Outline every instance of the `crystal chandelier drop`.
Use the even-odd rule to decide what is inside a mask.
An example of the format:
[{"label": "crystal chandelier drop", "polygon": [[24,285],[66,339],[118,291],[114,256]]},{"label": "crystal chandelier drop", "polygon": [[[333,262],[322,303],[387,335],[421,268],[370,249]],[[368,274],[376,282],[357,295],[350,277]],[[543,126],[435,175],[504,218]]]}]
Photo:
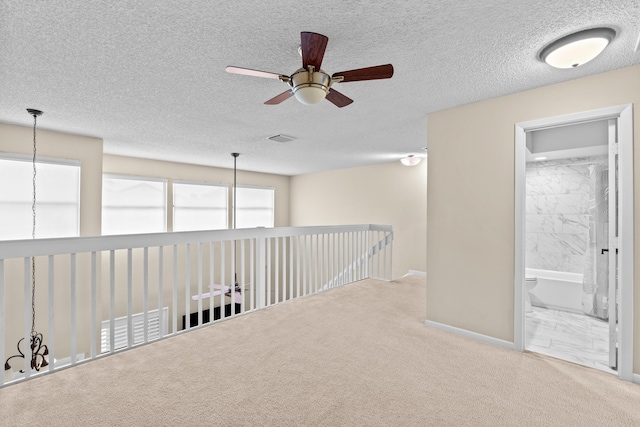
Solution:
[{"label": "crystal chandelier drop", "polygon": [[[43,335],[35,330],[35,318],[36,314],[35,307],[35,292],[36,288],[35,271],[35,257],[31,257],[31,284],[32,296],[31,300],[32,316],[30,339],[30,367],[38,372],[42,368],[48,366],[48,362],[46,357],[49,353],[48,348],[43,342]],[[28,113],[33,116],[33,156],[32,160],[33,168],[33,192],[32,215],[32,238],[35,239],[36,227],[36,131],[37,116],[42,115],[42,111],[31,109],[27,109]],[[20,372],[25,372],[27,368],[27,355],[21,349],[21,345],[26,338],[21,338],[17,344],[17,348],[18,354],[10,357],[5,361],[5,371],[11,369],[10,360],[16,358],[21,358],[25,360],[24,367]]]}]

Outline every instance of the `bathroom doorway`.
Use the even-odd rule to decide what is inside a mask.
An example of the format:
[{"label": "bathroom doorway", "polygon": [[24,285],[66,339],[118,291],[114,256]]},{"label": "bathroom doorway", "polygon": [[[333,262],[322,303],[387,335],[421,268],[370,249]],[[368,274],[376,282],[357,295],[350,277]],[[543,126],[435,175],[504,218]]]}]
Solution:
[{"label": "bathroom doorway", "polygon": [[621,378],[631,380],[631,305],[621,297],[632,292],[632,241],[633,237],[631,171],[632,166],[630,125],[631,105],[523,123],[516,125],[516,193],[515,322],[515,349],[533,351],[610,372],[618,372]]}]

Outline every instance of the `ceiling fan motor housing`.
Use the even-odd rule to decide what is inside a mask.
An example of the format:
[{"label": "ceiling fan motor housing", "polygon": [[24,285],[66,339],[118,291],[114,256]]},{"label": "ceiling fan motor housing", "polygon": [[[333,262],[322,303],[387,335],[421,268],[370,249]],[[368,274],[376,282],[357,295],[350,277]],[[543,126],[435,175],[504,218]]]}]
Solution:
[{"label": "ceiling fan motor housing", "polygon": [[321,102],[326,96],[329,90],[331,83],[331,76],[320,70],[315,72],[311,66],[309,70],[301,68],[291,75],[289,83],[292,87],[293,94],[301,103],[309,105],[315,104]]}]

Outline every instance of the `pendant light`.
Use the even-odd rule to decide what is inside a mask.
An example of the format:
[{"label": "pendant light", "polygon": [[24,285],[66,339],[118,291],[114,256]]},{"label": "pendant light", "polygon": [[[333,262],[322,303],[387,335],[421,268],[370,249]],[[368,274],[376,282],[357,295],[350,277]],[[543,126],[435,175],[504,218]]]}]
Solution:
[{"label": "pendant light", "polygon": [[[30,367],[38,372],[42,368],[48,366],[46,357],[49,353],[48,348],[43,342],[43,335],[35,330],[35,323],[36,315],[35,304],[36,286],[35,273],[36,269],[35,264],[35,257],[31,257],[31,302],[32,318],[30,338]],[[32,159],[33,173],[32,188],[33,186],[32,213],[32,238],[35,239],[36,235],[36,156],[37,152],[36,135],[36,131],[37,117],[42,115],[42,111],[34,109],[27,109],[28,113],[33,116],[33,155]],[[20,372],[25,373],[27,366],[26,357],[27,349],[24,353],[20,347],[25,338],[23,337],[17,342],[17,350],[19,354],[9,357],[5,362],[5,371],[11,369],[10,360],[16,358],[21,358],[25,360],[24,367]]]}]

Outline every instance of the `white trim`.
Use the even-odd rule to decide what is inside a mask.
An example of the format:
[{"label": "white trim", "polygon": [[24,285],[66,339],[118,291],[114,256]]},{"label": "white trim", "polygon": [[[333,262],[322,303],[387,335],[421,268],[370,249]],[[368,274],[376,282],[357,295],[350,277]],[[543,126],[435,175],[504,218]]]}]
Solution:
[{"label": "white trim", "polygon": [[412,270],[408,270],[408,274],[407,272],[403,277],[410,276],[417,276],[426,277],[427,275],[427,273],[423,271]]},{"label": "white trim", "polygon": [[[237,184],[236,187],[239,188],[247,188],[258,189],[273,190],[275,193],[276,187],[270,186],[253,185],[247,184]],[[233,186],[231,183],[230,186]]]},{"label": "white trim", "polygon": [[[61,158],[36,155],[36,163],[40,163],[62,165],[70,166],[81,167],[81,161],[77,159]],[[33,154],[28,154],[5,152],[0,152],[0,159],[17,161],[32,162],[33,158]]]},{"label": "white trim", "polygon": [[431,327],[445,331],[451,333],[484,342],[502,347],[509,349],[514,349],[514,344],[510,342],[485,335],[462,329],[448,325],[437,322],[426,320],[424,324],[428,327]]},{"label": "white trim", "polygon": [[121,174],[107,173],[103,173],[103,178],[114,179],[130,180],[141,181],[162,182],[167,184],[169,180],[168,178],[160,177],[151,177],[143,175],[129,175]]},{"label": "white trim", "polygon": [[640,384],[640,375],[638,374],[633,374],[633,378],[632,382],[636,384]]},{"label": "white trim", "polygon": [[524,320],[525,312],[525,298],[523,292],[523,286],[525,275],[525,235],[526,195],[526,179],[525,175],[526,163],[526,132],[524,128],[518,124],[515,125],[515,159],[514,186],[515,190],[514,201],[514,208],[515,212],[514,225],[515,238],[514,249],[514,349],[521,352],[524,351],[525,324]]},{"label": "white trim", "polygon": [[228,189],[231,185],[227,183],[217,182],[200,181],[188,180],[176,179],[172,179],[172,184],[181,184],[194,185],[211,186],[224,187]]},{"label": "white trim", "polygon": [[627,104],[560,116],[517,123],[515,127],[514,192],[515,213],[514,282],[514,348],[519,351],[524,351],[524,297],[523,293],[524,271],[524,242],[525,188],[524,184],[526,163],[525,152],[526,132],[536,130],[588,121],[607,119],[618,119],[619,149],[619,186],[620,203],[619,207],[620,225],[620,264],[619,347],[618,372],[620,379],[627,381],[635,381],[633,369],[633,234],[633,104]]},{"label": "white trim", "polygon": [[621,111],[618,122],[618,169],[619,185],[618,189],[619,201],[618,209],[619,217],[619,239],[618,243],[619,251],[619,316],[618,320],[619,330],[619,363],[618,370],[620,378],[627,381],[633,381],[633,312],[634,290],[634,222],[633,145],[633,108],[630,103]]}]

